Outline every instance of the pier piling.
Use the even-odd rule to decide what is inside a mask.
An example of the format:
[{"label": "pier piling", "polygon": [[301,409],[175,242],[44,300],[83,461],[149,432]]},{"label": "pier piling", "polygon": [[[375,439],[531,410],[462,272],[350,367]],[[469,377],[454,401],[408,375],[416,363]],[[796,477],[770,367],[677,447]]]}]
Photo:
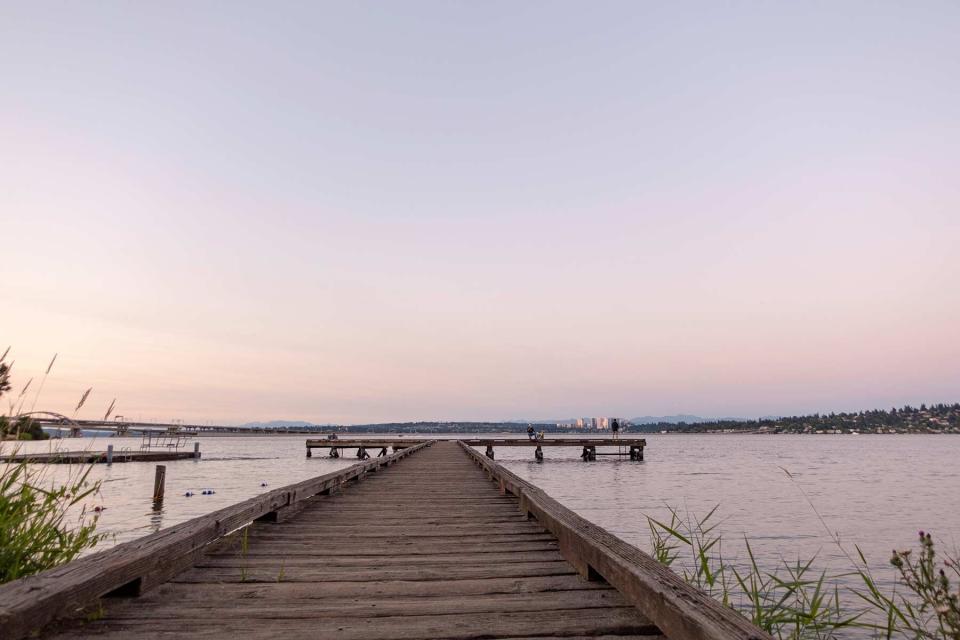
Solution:
[{"label": "pier piling", "polygon": [[164,498],[165,486],[165,479],[166,465],[157,465],[155,471],[155,480],[153,494],[153,498],[154,502],[162,502]]}]

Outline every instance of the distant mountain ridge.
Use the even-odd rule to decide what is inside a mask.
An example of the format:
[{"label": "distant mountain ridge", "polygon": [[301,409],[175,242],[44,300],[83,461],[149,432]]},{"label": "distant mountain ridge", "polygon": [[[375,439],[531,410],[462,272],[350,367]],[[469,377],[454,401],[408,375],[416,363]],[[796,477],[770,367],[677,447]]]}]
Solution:
[{"label": "distant mountain ridge", "polygon": [[[639,433],[671,432],[694,433],[789,433],[793,434],[884,433],[947,433],[960,434],[960,402],[950,404],[940,403],[930,405],[922,404],[918,408],[907,405],[889,410],[876,409],[861,411],[783,417],[779,416],[764,416],[756,419],[726,418],[709,419],[690,414],[681,414],[666,416],[640,416],[632,418],[630,430]],[[577,431],[570,426],[570,419],[552,420],[519,420],[500,422],[438,421],[344,425],[321,424],[305,421],[277,420],[265,422],[249,422],[239,426],[251,428],[304,428],[309,431],[435,433],[473,433],[524,432],[528,423],[533,423],[537,429],[550,433]]]},{"label": "distant mountain ridge", "polygon": [[679,414],[667,416],[641,416],[628,419],[630,423],[635,425],[648,424],[659,424],[664,423],[675,424],[684,423],[691,424],[717,421],[717,419],[709,418],[704,418],[699,416],[687,414]]},{"label": "distant mountain ridge", "polygon": [[[725,417],[719,418],[706,418],[699,416],[687,414],[676,414],[678,415],[660,416],[643,416],[626,419],[633,425],[647,424],[678,424],[683,423],[690,424],[714,422],[725,420],[741,420],[742,418]],[[572,418],[523,419],[515,419],[503,421],[506,424],[566,424],[575,423],[578,418]],[[585,416],[588,419],[594,416]],[[617,417],[615,416],[605,416],[608,417]]]},{"label": "distant mountain ridge", "polygon": [[294,427],[311,427],[328,426],[306,421],[288,420],[274,420],[270,421],[264,422],[261,421],[249,422],[238,425],[241,428],[271,428]]},{"label": "distant mountain ridge", "polygon": [[[629,422],[634,425],[657,424],[694,424],[724,421],[742,420],[738,418],[706,418],[699,416],[687,414],[678,414],[666,416],[643,416],[630,418]],[[308,421],[296,420],[273,420],[269,421],[252,421],[237,425],[242,428],[255,428],[312,427],[330,427],[335,425],[329,423],[321,424]],[[547,424],[566,424],[575,422],[577,418],[568,418],[562,419],[552,418],[550,419],[517,419],[502,421],[494,421],[490,423],[498,423],[506,425]]]}]

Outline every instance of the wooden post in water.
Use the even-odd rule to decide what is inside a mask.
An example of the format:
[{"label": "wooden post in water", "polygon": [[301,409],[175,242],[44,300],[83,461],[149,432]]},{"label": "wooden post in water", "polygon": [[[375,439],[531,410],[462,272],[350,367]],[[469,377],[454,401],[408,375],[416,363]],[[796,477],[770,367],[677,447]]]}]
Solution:
[{"label": "wooden post in water", "polygon": [[107,465],[112,465],[113,455],[114,448],[112,444],[109,445],[108,445],[106,461]]},{"label": "wooden post in water", "polygon": [[157,465],[156,468],[153,498],[154,502],[160,502],[163,500],[165,488],[165,472],[166,468],[165,465]]},{"label": "wooden post in water", "polygon": [[195,441],[194,446],[194,458],[199,458],[201,457],[200,448],[200,443],[199,441]]}]

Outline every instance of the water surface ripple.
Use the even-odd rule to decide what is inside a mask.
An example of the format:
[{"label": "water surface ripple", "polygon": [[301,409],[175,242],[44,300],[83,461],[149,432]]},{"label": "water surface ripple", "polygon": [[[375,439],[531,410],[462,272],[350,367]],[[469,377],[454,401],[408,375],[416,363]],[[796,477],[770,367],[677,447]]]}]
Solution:
[{"label": "water surface ripple", "polygon": [[[578,448],[545,448],[546,462],[537,464],[529,448],[498,448],[497,460],[587,518],[647,551],[650,546],[646,515],[668,519],[666,504],[702,516],[718,504],[726,556],[742,557],[744,535],[767,567],[784,560],[817,556],[817,566],[840,572],[849,569],[849,563],[827,534],[807,498],[849,551],[858,543],[876,568],[885,571],[891,549],[912,546],[918,529],[928,530],[955,549],[960,537],[960,437],[925,435],[851,436],[666,435],[650,434],[644,462],[620,461],[605,457],[591,464],[580,461]],[[111,537],[100,548],[142,536],[281,486],[348,466],[357,461],[351,450],[341,459],[331,459],[319,451],[314,458],[305,458],[304,436],[201,437],[202,461],[167,461],[167,497],[160,509],[152,508],[153,463],[95,465],[90,478],[104,481],[96,503],[105,507],[99,524]],[[98,438],[23,444],[22,451],[48,451],[53,448],[104,450],[108,444],[138,450],[140,438]],[[77,469],[53,464],[46,469],[48,480],[59,480]],[[214,495],[199,495],[203,489],[214,489]]]}]

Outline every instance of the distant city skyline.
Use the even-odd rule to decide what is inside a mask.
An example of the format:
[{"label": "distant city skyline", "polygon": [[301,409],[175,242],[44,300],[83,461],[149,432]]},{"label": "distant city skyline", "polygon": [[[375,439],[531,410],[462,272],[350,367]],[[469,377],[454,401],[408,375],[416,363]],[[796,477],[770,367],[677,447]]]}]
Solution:
[{"label": "distant city skyline", "polygon": [[421,420],[508,420],[527,416],[674,415],[757,417],[953,402],[960,400],[960,87],[960,3],[755,3],[304,3],[126,3],[106,1],[92,4],[5,2],[0,8],[0,218],[4,249],[0,271],[0,350],[12,346],[14,395],[60,353],[37,406],[71,415],[84,389],[94,388],[78,417],[100,418],[115,397],[117,413],[133,418],[234,423],[278,419],[347,424]]}]

